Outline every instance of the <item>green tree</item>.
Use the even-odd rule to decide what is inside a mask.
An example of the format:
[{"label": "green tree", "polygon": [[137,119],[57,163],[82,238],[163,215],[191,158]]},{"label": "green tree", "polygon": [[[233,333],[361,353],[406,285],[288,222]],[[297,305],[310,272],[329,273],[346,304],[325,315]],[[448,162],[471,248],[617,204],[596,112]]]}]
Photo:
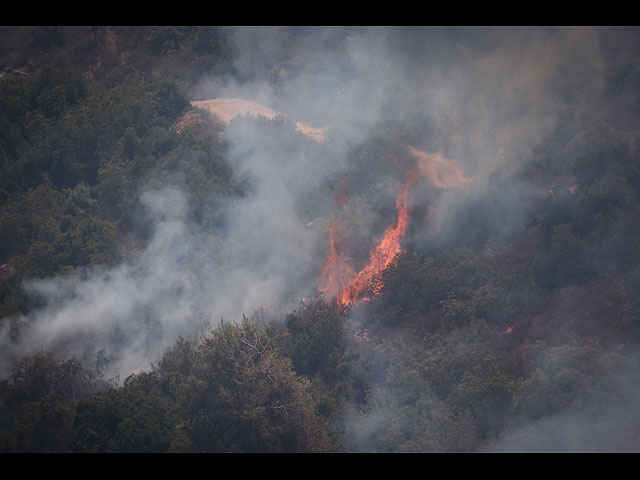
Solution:
[{"label": "green tree", "polygon": [[154,373],[141,373],[127,378],[122,386],[97,395],[78,404],[72,432],[69,442],[69,447],[72,451],[81,452],[160,453],[168,451],[172,441],[175,425],[175,409],[163,389],[161,377]]},{"label": "green tree", "polygon": [[106,383],[82,366],[77,359],[60,360],[51,352],[42,352],[15,363],[10,378],[4,381],[0,393],[0,402],[3,419],[3,430],[0,435],[0,451],[13,452],[67,452],[75,415],[75,407],[78,402],[87,399],[100,390],[106,388]]},{"label": "green tree", "polygon": [[309,380],[296,374],[289,359],[279,354],[272,337],[267,336],[265,331],[245,318],[239,325],[222,324],[203,339],[199,349],[198,361],[193,377],[183,380],[182,405],[180,409],[184,423],[182,449],[204,452],[300,452],[327,451],[330,447],[326,426],[317,413],[315,400],[311,394]]},{"label": "green tree", "polygon": [[286,338],[283,344],[283,353],[290,358],[297,373],[311,377],[319,373],[330,375],[343,354],[345,346],[345,314],[335,306],[325,303],[322,299],[312,303],[306,304],[299,310],[287,315],[285,319]]},{"label": "green tree", "polygon": [[32,453],[55,453],[66,452],[74,416],[74,407],[70,404],[61,402],[59,397],[55,395],[46,395],[37,401],[26,403],[20,406],[16,413],[17,419],[10,432],[0,433],[0,451],[9,452]]}]

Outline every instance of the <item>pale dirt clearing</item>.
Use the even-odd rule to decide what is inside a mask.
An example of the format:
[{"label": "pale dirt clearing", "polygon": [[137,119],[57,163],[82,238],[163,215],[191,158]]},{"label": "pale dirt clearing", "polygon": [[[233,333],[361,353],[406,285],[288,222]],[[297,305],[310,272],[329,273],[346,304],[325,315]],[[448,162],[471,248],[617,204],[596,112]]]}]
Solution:
[{"label": "pale dirt clearing", "polygon": [[423,151],[409,145],[409,152],[416,157],[421,174],[428,178],[433,185],[439,189],[458,188],[464,188],[473,181],[473,178],[464,176],[464,171],[461,165],[454,159],[447,158],[439,153],[430,153]]},{"label": "pale dirt clearing", "polygon": [[[258,102],[240,98],[215,98],[206,100],[192,101],[191,105],[197,109],[184,115],[176,124],[174,128],[179,131],[188,126],[203,122],[203,116],[198,111],[207,112],[219,122],[225,125],[229,124],[233,118],[242,115],[262,116],[268,119],[273,119],[286,114],[265,106]],[[417,160],[421,175],[426,176],[435,187],[442,189],[465,187],[474,180],[465,176],[462,166],[454,159],[447,158],[439,153],[429,153],[409,145],[409,151]],[[316,142],[321,142],[326,139],[329,127],[317,127],[301,122],[296,122],[296,129]]]},{"label": "pale dirt clearing", "polygon": [[[224,124],[229,124],[236,116],[248,114],[254,116],[261,116],[270,119],[287,115],[265,106],[257,102],[240,98],[216,98],[213,99],[190,102],[194,107],[208,112]],[[315,127],[306,123],[300,122],[296,122],[296,129],[313,140],[319,142],[324,141],[328,132],[328,127]],[[183,118],[187,123],[195,117]]]}]

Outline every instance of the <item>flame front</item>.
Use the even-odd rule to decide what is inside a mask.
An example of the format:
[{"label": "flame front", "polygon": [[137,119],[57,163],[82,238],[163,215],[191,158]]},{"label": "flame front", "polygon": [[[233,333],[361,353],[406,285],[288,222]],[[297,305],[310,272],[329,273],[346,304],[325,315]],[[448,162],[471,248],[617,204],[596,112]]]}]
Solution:
[{"label": "flame front", "polygon": [[[458,162],[439,153],[431,153],[409,146],[408,150],[415,163],[406,173],[396,200],[397,217],[394,223],[388,226],[377,245],[370,251],[368,263],[357,273],[349,264],[348,260],[340,248],[340,231],[336,219],[329,225],[330,245],[329,256],[323,267],[319,289],[328,301],[335,300],[338,305],[344,308],[348,308],[367,298],[363,296],[370,288],[374,295],[379,293],[384,285],[380,281],[380,275],[389,265],[402,249],[402,243],[407,231],[409,220],[408,194],[410,189],[420,176],[426,178],[432,186],[440,190],[451,189],[465,189],[474,179],[464,175],[464,170]],[[344,202],[344,191],[341,190],[340,197],[336,203],[340,207]]]},{"label": "flame front", "polygon": [[337,246],[339,230],[335,219],[329,226],[330,240],[330,249],[329,256],[322,269],[322,283],[320,289],[327,299],[335,299],[338,305],[345,308],[352,306],[365,299],[362,297],[375,277],[382,273],[402,249],[402,241],[407,231],[409,219],[408,195],[410,188],[417,179],[417,174],[412,171],[405,177],[402,188],[396,200],[397,217],[395,222],[388,226],[377,245],[370,251],[368,263],[357,273],[348,263]]},{"label": "flame front", "polygon": [[322,269],[322,273],[320,289],[326,298],[332,299],[334,298],[338,299],[338,303],[342,304],[341,300],[343,293],[348,287],[352,280],[356,275],[355,271],[348,263],[344,257],[343,253],[338,248],[338,237],[340,232],[336,218],[329,226],[329,232],[330,248],[329,255]]}]

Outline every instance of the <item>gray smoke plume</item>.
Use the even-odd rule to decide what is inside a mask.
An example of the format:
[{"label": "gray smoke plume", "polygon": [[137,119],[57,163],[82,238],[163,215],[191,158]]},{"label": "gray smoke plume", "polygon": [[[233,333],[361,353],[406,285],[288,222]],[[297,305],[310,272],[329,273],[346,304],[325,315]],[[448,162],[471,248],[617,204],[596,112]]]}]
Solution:
[{"label": "gray smoke plume", "polygon": [[[225,224],[216,231],[198,231],[189,215],[189,201],[180,184],[154,185],[139,198],[155,228],[149,242],[136,257],[112,268],[100,267],[65,277],[27,282],[24,287],[43,305],[19,320],[23,332],[21,343],[11,343],[8,330],[0,335],[4,362],[41,349],[54,349],[93,362],[100,352],[110,362],[108,374],[124,376],[148,368],[179,335],[195,335],[222,318],[233,322],[268,305],[286,310],[314,290],[328,247],[327,227],[333,215],[338,182],[347,176],[360,185],[348,207],[359,214],[356,229],[362,237],[375,237],[394,218],[392,201],[396,176],[392,162],[375,162],[361,147],[386,134],[407,140],[399,149],[410,146],[456,160],[473,181],[466,189],[439,189],[423,179],[410,194],[414,210],[408,242],[421,247],[445,244],[453,238],[468,234],[471,206],[486,205],[480,216],[472,215],[486,234],[497,239],[524,226],[538,184],[514,178],[550,135],[582,121],[595,111],[604,117],[611,112],[595,106],[604,87],[603,68],[613,62],[621,62],[632,47],[610,48],[629,44],[622,33],[586,28],[237,28],[234,33],[234,75],[203,78],[192,99],[245,98],[287,114],[274,129],[259,120],[236,119],[223,131],[232,174],[245,188],[243,195],[229,201]],[[295,133],[294,120],[329,129],[327,141],[319,143]],[[602,54],[603,47],[617,52],[614,60]],[[637,31],[626,32],[636,45]]]},{"label": "gray smoke plume", "polygon": [[[577,399],[574,406],[558,414],[538,419],[511,429],[498,440],[489,443],[479,451],[485,453],[537,452],[546,453],[615,453],[636,452],[640,450],[640,412],[637,407],[640,396],[640,391],[638,382],[640,371],[637,364],[637,355],[630,355],[633,360],[630,365],[620,364],[589,386],[589,394]],[[602,351],[598,361],[604,366],[608,355]]]}]

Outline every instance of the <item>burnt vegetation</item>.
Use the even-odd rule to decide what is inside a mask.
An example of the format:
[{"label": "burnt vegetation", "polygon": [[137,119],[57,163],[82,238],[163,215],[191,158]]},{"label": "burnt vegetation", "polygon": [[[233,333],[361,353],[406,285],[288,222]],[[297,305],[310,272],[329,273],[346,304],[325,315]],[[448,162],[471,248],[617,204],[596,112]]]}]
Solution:
[{"label": "burnt vegetation", "polygon": [[[95,364],[84,364],[70,351],[44,351],[12,360],[12,366],[0,384],[0,452],[474,452],[513,441],[524,450],[639,450],[637,391],[640,370],[640,112],[636,88],[640,83],[640,58],[621,64],[612,62],[605,73],[606,87],[590,108],[605,104],[625,104],[626,111],[613,119],[597,115],[561,123],[520,165],[511,177],[532,187],[524,217],[513,223],[482,219],[485,208],[510,215],[505,196],[487,194],[456,206],[457,220],[447,234],[426,242],[419,237],[428,216],[425,205],[414,204],[403,251],[372,283],[367,300],[346,311],[318,294],[276,314],[254,314],[211,323],[198,338],[180,338],[145,370],[120,379],[102,375],[109,360],[99,356]],[[233,63],[234,28],[3,27],[0,57],[4,71],[0,80],[0,328],[13,343],[24,339],[23,317],[41,305],[23,289],[24,281],[74,275],[94,266],[113,266],[133,256],[148,242],[153,228],[139,213],[138,199],[149,183],[179,185],[186,193],[191,228],[199,232],[226,228],[229,204],[253,188],[228,164],[229,147],[223,135],[211,135],[199,124],[177,132],[174,125],[190,108],[191,93],[202,71],[249,80]],[[396,122],[380,126],[377,134],[351,149],[349,195],[374,203],[369,182],[394,151],[406,156],[406,138],[434,130],[416,112],[399,128]],[[588,422],[611,425],[616,442],[545,444],[529,426],[559,418],[584,419],[580,432],[590,432]],[[242,117],[267,138],[287,138],[268,147],[318,153],[319,147],[303,137],[287,119],[257,120]],[[393,202],[381,196],[378,210],[393,218]],[[487,191],[504,191],[505,178],[490,178]],[[290,40],[313,32],[282,29],[277,34]],[[331,196],[343,177],[311,195]],[[396,43],[410,42],[411,30]],[[277,76],[272,70],[254,75]],[[308,221],[314,212],[299,213]]]}]

